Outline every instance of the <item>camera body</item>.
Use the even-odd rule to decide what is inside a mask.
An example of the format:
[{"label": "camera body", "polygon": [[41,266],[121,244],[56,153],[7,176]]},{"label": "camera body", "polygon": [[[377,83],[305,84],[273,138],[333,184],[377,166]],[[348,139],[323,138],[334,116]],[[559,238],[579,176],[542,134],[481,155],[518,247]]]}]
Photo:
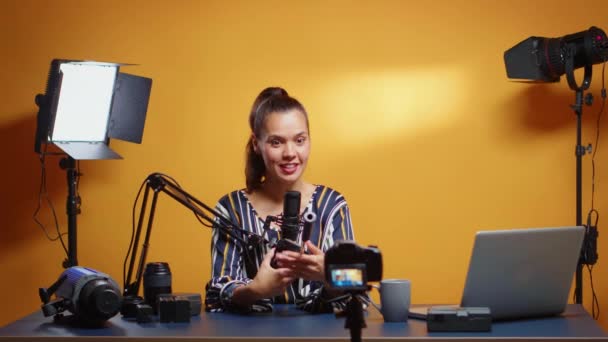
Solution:
[{"label": "camera body", "polygon": [[376,246],[363,247],[359,246],[353,241],[338,241],[335,245],[328,249],[325,254],[325,278],[330,287],[337,290],[352,291],[366,291],[368,288],[368,281],[380,281],[382,278],[382,256],[380,251]]}]

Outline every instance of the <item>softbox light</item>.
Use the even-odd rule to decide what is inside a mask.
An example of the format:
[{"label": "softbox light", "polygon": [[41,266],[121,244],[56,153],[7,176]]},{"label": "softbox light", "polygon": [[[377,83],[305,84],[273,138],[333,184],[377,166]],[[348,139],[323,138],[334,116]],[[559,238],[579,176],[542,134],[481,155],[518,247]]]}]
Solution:
[{"label": "softbox light", "polygon": [[120,67],[127,64],[55,59],[51,63],[45,94],[36,96],[36,102],[39,107],[35,144],[35,153],[41,153],[42,144],[53,143],[75,160],[98,159],[121,159],[119,155],[108,147],[110,138],[118,139],[141,144],[151,88],[152,79],[119,72]]}]

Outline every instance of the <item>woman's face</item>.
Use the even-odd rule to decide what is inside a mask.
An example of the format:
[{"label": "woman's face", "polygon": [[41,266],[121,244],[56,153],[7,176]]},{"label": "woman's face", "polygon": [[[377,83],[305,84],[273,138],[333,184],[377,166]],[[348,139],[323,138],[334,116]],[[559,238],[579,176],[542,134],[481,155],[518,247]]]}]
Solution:
[{"label": "woman's face", "polygon": [[310,141],[308,131],[306,118],[304,114],[296,109],[285,112],[276,112],[269,114],[266,118],[263,131],[259,140],[256,140],[256,148],[263,158],[266,169],[265,177],[267,181],[292,184],[301,178],[307,163],[310,151]]}]

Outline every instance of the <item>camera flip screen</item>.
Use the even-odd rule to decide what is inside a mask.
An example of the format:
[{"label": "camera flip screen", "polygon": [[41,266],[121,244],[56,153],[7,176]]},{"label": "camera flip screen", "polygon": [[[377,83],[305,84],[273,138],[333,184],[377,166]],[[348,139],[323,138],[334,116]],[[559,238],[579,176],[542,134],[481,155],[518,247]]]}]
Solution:
[{"label": "camera flip screen", "polygon": [[365,290],[367,286],[367,282],[365,268],[365,264],[348,264],[346,265],[330,265],[331,282],[330,286],[337,289],[352,290]]}]

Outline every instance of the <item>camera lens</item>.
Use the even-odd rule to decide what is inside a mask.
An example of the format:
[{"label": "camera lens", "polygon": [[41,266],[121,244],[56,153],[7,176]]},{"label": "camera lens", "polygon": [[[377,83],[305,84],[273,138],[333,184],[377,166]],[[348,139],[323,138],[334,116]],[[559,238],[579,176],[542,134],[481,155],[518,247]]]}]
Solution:
[{"label": "camera lens", "polygon": [[168,263],[164,262],[152,262],[147,264],[143,275],[144,281],[144,296],[145,302],[151,306],[157,311],[156,299],[158,294],[170,294],[172,291],[171,285],[172,281],[171,274]]},{"label": "camera lens", "polygon": [[78,297],[77,306],[77,310],[83,323],[94,325],[100,324],[109,319],[118,313],[120,309],[122,298],[119,290],[113,282],[103,278],[96,278],[86,282]]}]

